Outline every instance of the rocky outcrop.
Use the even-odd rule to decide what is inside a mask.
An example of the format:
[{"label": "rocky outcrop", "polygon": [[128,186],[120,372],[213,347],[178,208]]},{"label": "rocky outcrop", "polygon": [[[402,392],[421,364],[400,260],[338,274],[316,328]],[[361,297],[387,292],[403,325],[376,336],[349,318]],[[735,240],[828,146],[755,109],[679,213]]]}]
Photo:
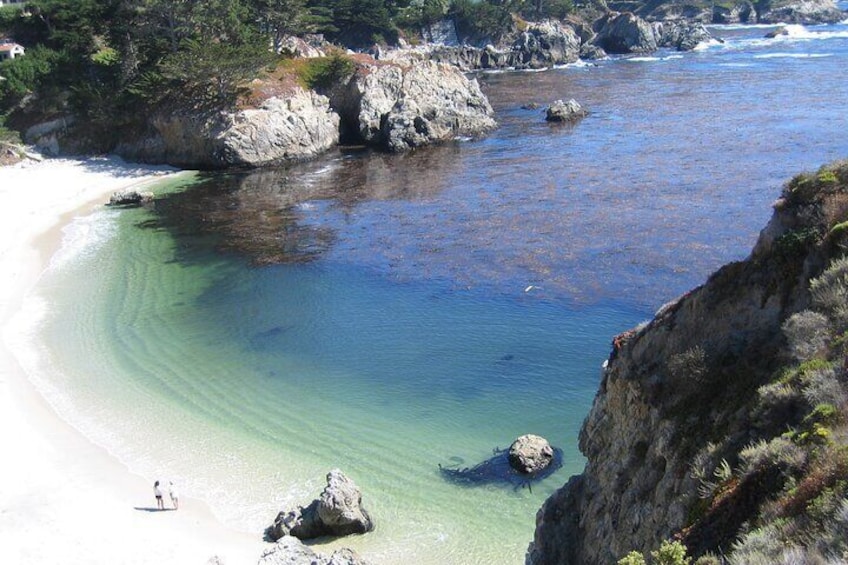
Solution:
[{"label": "rocky outcrop", "polygon": [[369,565],[369,562],[363,559],[353,550],[346,548],[338,549],[328,556],[316,552],[296,538],[289,536],[283,536],[274,546],[263,553],[257,565]]},{"label": "rocky outcrop", "polygon": [[572,122],[586,116],[588,113],[576,100],[571,99],[566,102],[562,100],[558,100],[552,103],[546,110],[546,120],[550,122]]},{"label": "rocky outcrop", "polygon": [[496,127],[491,106],[475,80],[469,80],[457,69],[448,65],[422,61],[408,67],[397,65],[370,65],[360,68],[347,85],[332,94],[332,104],[342,116],[343,128],[347,135],[362,142],[396,152],[450,140],[463,136],[476,137]]},{"label": "rocky outcrop", "polygon": [[[780,436],[790,424],[780,417],[769,430],[757,414],[759,388],[771,380],[785,361],[786,342],[781,329],[788,317],[810,306],[810,280],[818,276],[847,239],[844,231],[836,227],[848,214],[848,163],[794,180],[776,204],[774,214],[748,259],[722,267],[703,285],[660,309],[652,321],[616,337],[594,404],[580,432],[579,445],[587,460],[585,470],[548,499],[537,514],[536,532],[527,557],[528,564],[611,564],[632,550],[650,550],[691,524],[694,517],[704,513],[695,461],[712,461],[708,476],[720,458],[737,452],[759,438]],[[701,529],[693,546],[700,551],[730,548],[746,521],[755,519],[758,504],[769,498],[770,480],[739,481],[735,497],[743,501],[724,516],[721,531]]]},{"label": "rocky outcrop", "polygon": [[712,23],[719,24],[755,23],[756,19],[756,13],[753,3],[746,0],[744,0],[731,5],[713,5]]},{"label": "rocky outcrop", "polygon": [[622,54],[637,53],[650,53],[661,47],[673,48],[679,51],[688,51],[714,38],[702,24],[682,21],[649,22],[629,12],[619,14],[611,14],[595,23],[599,30],[594,42],[608,53]]},{"label": "rocky outcrop", "polygon": [[653,28],[650,23],[629,12],[618,14],[612,14],[603,19],[596,24],[599,29],[595,43],[609,53],[617,54],[640,53],[648,53],[657,50],[659,46],[656,39]]},{"label": "rocky outcrop", "polygon": [[361,491],[342,471],[335,469],[327,474],[327,485],[319,497],[308,506],[289,511],[281,511],[267,531],[268,537],[275,541],[285,536],[293,536],[300,539],[310,539],[322,536],[341,536],[366,533],[374,529],[374,523],[371,517],[361,504]]},{"label": "rocky outcrop", "polygon": [[543,470],[549,466],[554,459],[554,451],[549,442],[544,438],[540,436],[532,434],[526,434],[516,439],[511,445],[508,452],[508,460],[511,467],[522,474],[532,474]]},{"label": "rocky outcrop", "polygon": [[123,191],[115,192],[110,196],[108,206],[120,206],[124,207],[139,206],[152,202],[154,197],[153,193],[145,191],[141,192],[134,190],[127,190]]},{"label": "rocky outcrop", "polygon": [[846,19],[846,13],[838,9],[832,0],[800,0],[787,2],[772,2],[767,9],[760,11],[757,19],[758,23],[767,24],[785,23],[792,24],[812,24],[837,23]]},{"label": "rocky outcrop", "polygon": [[535,23],[529,23],[525,30],[514,35],[511,40],[498,46],[488,45],[480,47],[465,45],[454,46],[440,45],[421,53],[422,57],[452,65],[466,72],[477,70],[510,69],[537,69],[572,63],[579,60],[582,42],[573,26],[556,21],[542,21]]},{"label": "rocky outcrop", "polygon": [[150,121],[147,134],[138,139],[119,143],[113,152],[133,161],[165,163],[177,166],[196,168],[255,167],[305,160],[324,152],[339,141],[339,117],[330,108],[328,98],[298,88],[292,95],[284,98],[273,97],[263,102],[259,108],[242,110],[235,112],[219,112],[202,114],[185,112],[155,115]]}]

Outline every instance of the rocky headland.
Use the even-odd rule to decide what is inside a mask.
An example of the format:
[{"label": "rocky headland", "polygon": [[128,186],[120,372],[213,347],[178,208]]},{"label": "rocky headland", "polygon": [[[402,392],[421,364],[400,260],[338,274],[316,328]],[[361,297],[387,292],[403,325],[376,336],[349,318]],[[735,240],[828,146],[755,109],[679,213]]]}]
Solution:
[{"label": "rocky headland", "polygon": [[[615,338],[594,404],[582,427],[578,444],[587,459],[585,470],[548,499],[538,513],[536,533],[527,555],[527,564],[612,564],[633,550],[654,550],[671,537],[684,542],[692,556],[731,555],[731,563],[813,563],[846,558],[846,483],[845,418],[848,407],[845,356],[845,332],[848,327],[848,261],[842,258],[848,239],[848,161],[794,178],[786,187],[749,258],[719,269],[706,283],[660,309],[653,320]],[[790,553],[801,560],[784,561]]]}]

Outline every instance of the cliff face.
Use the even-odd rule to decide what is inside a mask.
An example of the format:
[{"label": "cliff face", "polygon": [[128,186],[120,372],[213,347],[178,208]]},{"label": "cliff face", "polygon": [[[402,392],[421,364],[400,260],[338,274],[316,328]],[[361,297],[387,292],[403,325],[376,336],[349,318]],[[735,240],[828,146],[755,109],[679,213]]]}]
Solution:
[{"label": "cliff face", "polygon": [[788,476],[765,469],[755,485],[746,475],[736,478],[734,506],[724,510],[703,496],[704,478],[725,458],[737,463],[740,450],[758,440],[771,440],[798,423],[805,409],[787,410],[778,417],[763,417],[761,388],[775,379],[775,370],[788,363],[783,325],[790,316],[811,306],[810,281],[821,273],[845,243],[844,231],[832,227],[848,218],[848,166],[840,164],[813,177],[798,177],[788,186],[749,258],[720,269],[702,286],[660,309],[653,321],[617,337],[592,408],[580,433],[580,448],[588,460],[586,468],[546,502],[538,513],[535,537],[528,553],[528,564],[611,564],[632,550],[647,550],[678,533],[696,555],[730,547],[739,536],[744,522],[751,524],[761,515],[761,504],[780,490]]}]

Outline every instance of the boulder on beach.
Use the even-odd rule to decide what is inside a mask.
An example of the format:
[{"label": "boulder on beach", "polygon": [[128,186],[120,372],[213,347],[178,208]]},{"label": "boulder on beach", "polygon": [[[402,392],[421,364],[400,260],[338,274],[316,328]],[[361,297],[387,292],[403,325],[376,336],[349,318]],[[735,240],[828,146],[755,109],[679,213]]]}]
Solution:
[{"label": "boulder on beach", "polygon": [[111,196],[108,205],[111,206],[123,206],[127,207],[134,206],[140,206],[152,202],[154,197],[153,192],[142,192],[134,190],[115,191]]},{"label": "boulder on beach", "polygon": [[571,99],[566,102],[562,100],[558,100],[552,103],[546,111],[546,120],[550,122],[564,122],[575,121],[589,114],[577,101]]},{"label": "boulder on beach", "polygon": [[516,439],[509,448],[508,459],[511,467],[521,473],[528,474],[536,473],[544,469],[550,465],[554,458],[554,451],[549,442],[544,438],[540,436],[532,434],[526,434]]},{"label": "boulder on beach", "polygon": [[374,521],[361,504],[361,492],[354,482],[338,469],[333,469],[326,477],[327,485],[319,497],[306,507],[300,507],[290,511],[281,511],[267,531],[267,536],[275,541],[285,536],[293,536],[300,539],[310,539],[322,536],[341,536],[366,533],[374,529]]},{"label": "boulder on beach", "polygon": [[265,551],[259,560],[257,565],[369,565],[369,562],[363,559],[355,552],[348,548],[338,549],[328,556],[316,552],[296,538],[289,536],[284,536],[271,548]]}]

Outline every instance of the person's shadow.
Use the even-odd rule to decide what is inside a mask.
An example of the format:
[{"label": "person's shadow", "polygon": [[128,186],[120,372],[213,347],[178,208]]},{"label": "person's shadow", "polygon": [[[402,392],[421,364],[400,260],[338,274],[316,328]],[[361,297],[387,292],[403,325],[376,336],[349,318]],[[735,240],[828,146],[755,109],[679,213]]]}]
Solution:
[{"label": "person's shadow", "polygon": [[172,511],[176,509],[170,508],[166,508],[162,509],[154,507],[134,507],[134,509],[138,511],[151,512],[163,512]]}]

